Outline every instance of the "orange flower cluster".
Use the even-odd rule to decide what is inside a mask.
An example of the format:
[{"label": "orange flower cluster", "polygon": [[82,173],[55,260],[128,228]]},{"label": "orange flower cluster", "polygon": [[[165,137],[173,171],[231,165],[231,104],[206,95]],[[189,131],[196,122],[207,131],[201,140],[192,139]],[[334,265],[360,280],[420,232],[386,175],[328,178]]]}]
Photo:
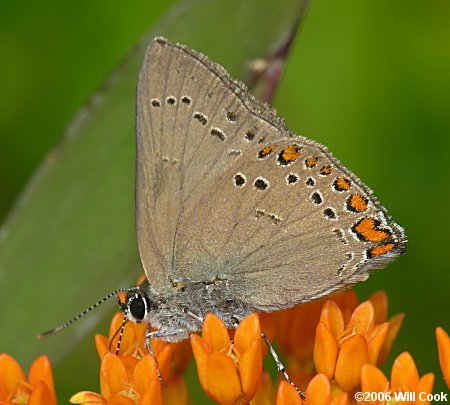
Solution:
[{"label": "orange flower cluster", "polygon": [[57,403],[51,366],[47,357],[43,355],[37,358],[32,364],[29,371],[28,380],[26,378],[20,366],[12,357],[7,354],[2,353],[0,356],[0,404],[5,405],[23,404],[36,405],[55,405]]},{"label": "orange flower cluster", "polygon": [[207,315],[203,324],[202,337],[192,333],[190,339],[197,365],[200,382],[205,393],[213,400],[222,404],[234,404],[240,397],[247,403],[254,397],[262,375],[261,329],[258,315],[254,313],[245,318],[238,327],[234,335],[234,343],[233,345],[225,325],[219,318],[212,314]]},{"label": "orange flower cluster", "polygon": [[[187,340],[178,344],[171,344],[156,340],[151,341],[156,359],[149,355],[145,345],[146,325],[128,322],[125,326],[119,355],[115,354],[118,340],[117,331],[121,328],[123,317],[121,313],[115,315],[110,326],[109,336],[96,335],[95,341],[100,360],[100,393],[82,391],[72,396],[70,403],[88,405],[190,404],[187,388],[181,376],[192,356],[191,347],[196,361],[200,383],[207,396],[219,404],[282,405],[319,405],[376,404],[400,402],[417,403],[429,403],[417,394],[432,392],[434,376],[430,373],[420,377],[413,359],[407,351],[395,358],[389,381],[378,367],[385,361],[402,323],[403,313],[387,319],[387,298],[384,292],[375,293],[366,301],[360,304],[353,290],[334,294],[330,297],[277,313],[260,315],[251,314],[241,322],[236,330],[228,331],[222,321],[214,315],[208,314],[205,318],[201,336],[194,334]],[[0,357],[0,405],[6,404],[57,405],[50,365],[46,356],[39,357],[31,366],[28,382],[16,361],[4,353]],[[285,357],[289,376],[306,392],[307,400],[302,400],[295,388],[281,377],[277,388],[264,370],[261,362],[269,349],[261,337],[261,329],[272,342],[276,338],[280,350]],[[436,328],[436,335],[440,364],[445,379],[450,389],[450,338],[442,328]],[[395,398],[397,393],[416,393],[416,397],[400,401]],[[160,382],[158,369],[165,383]]]},{"label": "orange flower cluster", "polygon": [[330,379],[334,378],[336,382],[344,391],[351,392],[360,385],[361,369],[366,363],[374,365],[381,363],[386,357],[398,331],[403,318],[402,314],[396,317],[393,322],[386,322],[387,300],[385,294],[377,294],[355,308],[348,322],[345,322],[343,313],[335,301],[327,300],[323,306],[319,322],[316,329],[314,352],[314,361],[317,372],[323,373]]},{"label": "orange flower cluster", "polygon": [[[398,314],[387,321],[388,303],[386,293],[378,292],[372,295],[369,300],[361,304],[353,290],[332,294],[328,299],[323,299],[302,305],[276,314],[278,322],[277,329],[279,348],[287,359],[287,367],[290,374],[298,385],[305,388],[307,383],[313,378],[316,372],[323,373],[331,380],[337,372],[337,380],[342,383],[344,389],[351,390],[351,386],[357,386],[359,382],[358,371],[361,365],[368,361],[378,365],[383,364],[398,333],[404,318],[404,314]],[[361,356],[350,360],[359,362],[360,366],[354,365],[353,377],[342,371],[347,368],[346,358],[355,345]]]},{"label": "orange flower cluster", "polygon": [[[122,327],[123,314],[119,312],[115,314],[110,325],[109,337],[98,334],[94,337],[98,353],[101,360],[100,373],[100,382],[101,394],[87,391],[80,392],[72,396],[70,402],[74,404],[93,405],[115,404],[119,405],[143,405],[150,404],[176,403],[181,405],[189,403],[187,389],[181,377],[180,377],[192,355],[187,341],[177,344],[171,344],[158,340],[151,340],[152,347],[156,357],[150,356],[145,346],[146,324],[139,324],[128,322],[125,326],[121,342],[119,355],[115,355],[119,337],[116,332]],[[163,380],[167,384],[167,388],[163,390],[158,374],[158,368]]]},{"label": "orange flower cluster", "polygon": [[144,405],[149,403],[162,404],[161,388],[157,373],[157,366],[155,360],[152,356],[147,355],[138,360],[134,358],[121,358],[111,353],[106,353],[102,359],[100,370],[100,378],[101,394],[87,391],[83,391],[76,394],[70,399],[70,403],[87,405],[100,404],[110,404],[133,405],[136,403]]},{"label": "orange flower cluster", "polygon": [[391,372],[391,379],[390,383],[380,369],[370,364],[366,364],[362,367],[361,376],[361,386],[364,400],[359,403],[380,404],[382,399],[396,399],[393,393],[416,393],[409,397],[414,400],[409,402],[420,404],[429,403],[429,401],[422,401],[421,398],[426,394],[431,394],[434,381],[434,375],[429,373],[420,378],[414,360],[408,352],[404,352],[395,359]]}]

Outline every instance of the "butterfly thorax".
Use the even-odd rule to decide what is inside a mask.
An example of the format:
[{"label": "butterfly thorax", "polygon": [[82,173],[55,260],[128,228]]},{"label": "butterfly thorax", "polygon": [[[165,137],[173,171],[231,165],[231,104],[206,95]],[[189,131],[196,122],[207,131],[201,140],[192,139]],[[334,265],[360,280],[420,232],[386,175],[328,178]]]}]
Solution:
[{"label": "butterfly thorax", "polygon": [[253,311],[250,307],[234,297],[229,290],[225,280],[215,280],[211,282],[192,282],[186,281],[173,288],[172,293],[155,294],[147,280],[138,287],[140,292],[148,302],[149,306],[148,316],[144,319],[161,332],[161,339],[167,341],[179,341],[187,338],[191,332],[199,332],[202,327],[202,321],[208,312],[213,313],[223,320],[227,327],[233,327]]}]

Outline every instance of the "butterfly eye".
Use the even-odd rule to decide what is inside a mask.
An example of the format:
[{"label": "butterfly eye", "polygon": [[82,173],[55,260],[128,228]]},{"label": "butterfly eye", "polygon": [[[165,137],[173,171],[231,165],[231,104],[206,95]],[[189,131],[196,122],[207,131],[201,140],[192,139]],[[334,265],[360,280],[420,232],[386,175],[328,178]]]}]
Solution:
[{"label": "butterfly eye", "polygon": [[136,295],[136,296],[132,298],[130,303],[129,306],[129,310],[133,318],[137,321],[142,321],[144,318],[147,312],[147,306],[145,300],[142,296],[138,295]]}]

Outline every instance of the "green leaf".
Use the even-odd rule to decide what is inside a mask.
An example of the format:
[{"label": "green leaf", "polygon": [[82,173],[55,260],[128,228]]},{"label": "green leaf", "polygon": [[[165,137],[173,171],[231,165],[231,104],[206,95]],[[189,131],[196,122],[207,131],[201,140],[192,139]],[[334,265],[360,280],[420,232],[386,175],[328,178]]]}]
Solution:
[{"label": "green leaf", "polygon": [[136,81],[140,63],[147,45],[153,37],[163,35],[173,42],[182,42],[206,54],[226,68],[231,75],[242,80],[247,80],[248,62],[255,58],[267,56],[287,40],[299,19],[306,2],[296,0],[210,1],[193,0],[181,2],[144,37],[117,70],[113,72],[71,123],[59,146],[49,153],[37,171],[1,230],[0,237],[0,279],[7,307],[0,314],[0,322],[3,332],[0,336],[0,347],[26,365],[41,353],[47,353],[54,362],[59,362],[56,379],[63,395],[82,389],[97,389],[88,385],[87,377],[97,373],[95,349],[90,336],[82,345],[78,344],[115,304],[106,304],[81,320],[73,327],[43,341],[37,341],[35,335],[70,318],[116,288],[132,285],[142,272],[137,247],[134,228],[134,105]]}]

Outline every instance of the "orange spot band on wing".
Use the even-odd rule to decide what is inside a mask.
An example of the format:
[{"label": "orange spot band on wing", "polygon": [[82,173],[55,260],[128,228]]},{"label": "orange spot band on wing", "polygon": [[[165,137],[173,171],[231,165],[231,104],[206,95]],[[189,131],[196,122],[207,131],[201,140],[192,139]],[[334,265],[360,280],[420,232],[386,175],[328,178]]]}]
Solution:
[{"label": "orange spot band on wing", "polygon": [[305,165],[310,168],[311,168],[317,165],[318,159],[318,157],[310,157],[305,160]]},{"label": "orange spot band on wing", "polygon": [[363,219],[354,225],[353,231],[357,233],[363,240],[373,242],[379,242],[385,239],[391,235],[387,231],[381,230],[376,229],[379,224],[374,218],[368,217]]},{"label": "orange spot band on wing", "polygon": [[361,212],[366,210],[368,206],[368,202],[367,198],[366,198],[360,194],[352,194],[349,198],[347,203],[348,207],[351,211],[357,212]]},{"label": "orange spot band on wing", "polygon": [[350,188],[351,184],[350,180],[347,179],[343,177],[340,177],[335,180],[334,185],[337,191],[348,191]]},{"label": "orange spot band on wing", "polygon": [[332,173],[332,169],[330,165],[327,165],[322,167],[319,173],[321,175],[326,176]]},{"label": "orange spot band on wing", "polygon": [[390,251],[395,247],[395,244],[393,243],[388,243],[374,247],[373,248],[369,250],[369,257],[373,258],[389,252]]},{"label": "orange spot band on wing", "polygon": [[296,145],[290,145],[283,149],[283,150],[280,155],[280,156],[286,163],[292,162],[296,160],[300,154],[300,149],[301,148]]},{"label": "orange spot band on wing", "polygon": [[273,152],[274,150],[278,145],[268,145],[270,146],[266,146],[258,153],[258,157],[261,159],[267,156]]}]

